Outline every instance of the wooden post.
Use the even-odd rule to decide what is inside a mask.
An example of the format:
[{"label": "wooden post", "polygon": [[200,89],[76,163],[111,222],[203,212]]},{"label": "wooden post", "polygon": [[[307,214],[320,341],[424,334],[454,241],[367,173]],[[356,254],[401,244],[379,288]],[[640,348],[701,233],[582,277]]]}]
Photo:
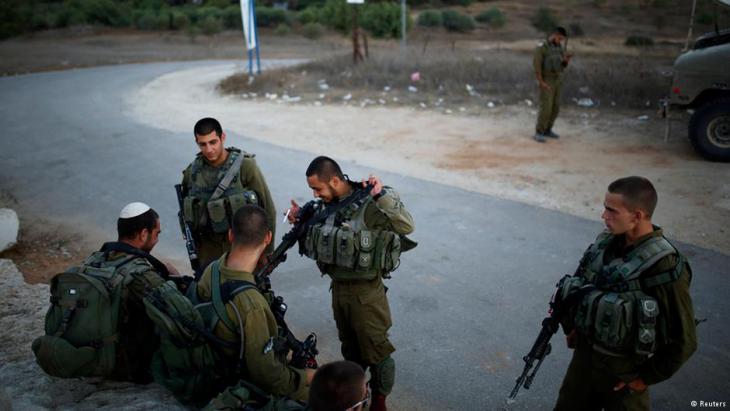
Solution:
[{"label": "wooden post", "polygon": [[353,6],[353,30],[352,34],[353,48],[353,63],[356,64],[364,59],[360,50],[359,41],[358,11],[358,7],[355,3]]}]

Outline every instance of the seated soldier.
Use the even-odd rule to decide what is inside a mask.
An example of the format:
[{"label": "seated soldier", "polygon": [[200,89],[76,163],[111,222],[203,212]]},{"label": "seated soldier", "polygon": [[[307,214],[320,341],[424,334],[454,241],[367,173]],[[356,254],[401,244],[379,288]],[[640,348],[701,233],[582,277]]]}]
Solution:
[{"label": "seated soldier", "polygon": [[370,391],[368,390],[365,372],[360,365],[350,361],[337,361],[323,366],[317,370],[311,383],[309,398],[309,411],[355,411],[364,410],[370,399]]},{"label": "seated soldier", "polygon": [[[168,267],[149,254],[158,241],[160,222],[158,214],[145,203],[133,202],[124,207],[117,222],[118,241],[106,243],[80,265],[54,277],[51,286],[52,304],[46,317],[46,335],[35,340],[32,346],[38,362],[45,371],[52,375],[63,377],[98,376],[144,384],[151,382],[150,363],[159,343],[153,323],[146,314],[143,299],[146,292],[164,282],[169,276]],[[110,293],[108,297],[101,298],[96,294],[101,291]],[[106,287],[99,287],[97,282],[103,283]]]},{"label": "seated soldier", "polygon": [[[225,314],[212,331],[216,336],[229,343],[238,344],[243,340],[243,358],[239,358],[239,350],[224,348],[220,366],[229,370],[236,370],[234,377],[252,384],[269,394],[291,398],[295,400],[306,401],[308,394],[308,388],[314,371],[309,369],[303,370],[288,366],[281,357],[277,356],[276,349],[279,334],[275,318],[266,299],[256,287],[253,273],[262,254],[272,240],[272,234],[267,222],[267,216],[263,209],[254,205],[244,205],[234,214],[228,234],[231,250],[209,265],[204,272],[197,286],[197,298],[202,301],[212,300],[213,287],[224,289],[245,287],[243,291],[230,293],[234,296],[225,305]],[[212,284],[212,278],[220,276],[220,284]]]}]

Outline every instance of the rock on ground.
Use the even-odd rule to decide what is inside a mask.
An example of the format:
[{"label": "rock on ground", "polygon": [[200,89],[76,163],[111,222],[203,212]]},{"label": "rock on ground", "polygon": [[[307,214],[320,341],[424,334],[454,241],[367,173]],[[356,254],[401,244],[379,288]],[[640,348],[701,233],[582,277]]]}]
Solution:
[{"label": "rock on ground", "polygon": [[179,404],[170,393],[156,383],[145,386],[130,383],[107,381],[95,381],[91,379],[60,379],[46,375],[36,363],[30,347],[32,340],[43,333],[44,316],[49,304],[49,287],[43,284],[29,285],[24,282],[22,274],[11,260],[0,259],[0,331],[0,410],[48,410],[52,409],[67,410],[183,410],[188,409]]},{"label": "rock on ground", "polygon": [[14,210],[7,208],[0,208],[0,252],[10,248],[17,242],[19,227],[19,220],[17,214]]}]

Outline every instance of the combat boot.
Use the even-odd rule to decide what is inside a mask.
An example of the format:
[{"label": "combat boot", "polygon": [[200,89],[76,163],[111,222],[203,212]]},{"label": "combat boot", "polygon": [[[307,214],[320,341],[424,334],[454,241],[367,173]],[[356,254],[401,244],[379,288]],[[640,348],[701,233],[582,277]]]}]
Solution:
[{"label": "combat boot", "polygon": [[371,403],[369,409],[371,411],[387,411],[386,402],[386,396],[379,393],[373,393],[372,396]]},{"label": "combat boot", "polygon": [[560,136],[556,133],[555,134],[552,130],[548,130],[547,132],[543,134],[544,136],[545,137],[557,139],[559,139]]},{"label": "combat boot", "polygon": [[542,143],[544,143],[546,142],[545,137],[542,133],[538,132],[536,132],[533,137],[535,141]]}]

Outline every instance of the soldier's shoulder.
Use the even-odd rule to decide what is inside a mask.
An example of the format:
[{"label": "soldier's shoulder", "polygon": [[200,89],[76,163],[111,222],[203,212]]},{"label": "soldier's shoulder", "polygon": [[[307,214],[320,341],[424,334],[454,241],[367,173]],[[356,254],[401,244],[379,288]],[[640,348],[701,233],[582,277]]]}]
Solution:
[{"label": "soldier's shoulder", "polygon": [[233,297],[233,301],[236,306],[246,308],[244,309],[248,311],[253,310],[270,310],[267,302],[263,295],[255,288],[248,288],[238,293]]}]

